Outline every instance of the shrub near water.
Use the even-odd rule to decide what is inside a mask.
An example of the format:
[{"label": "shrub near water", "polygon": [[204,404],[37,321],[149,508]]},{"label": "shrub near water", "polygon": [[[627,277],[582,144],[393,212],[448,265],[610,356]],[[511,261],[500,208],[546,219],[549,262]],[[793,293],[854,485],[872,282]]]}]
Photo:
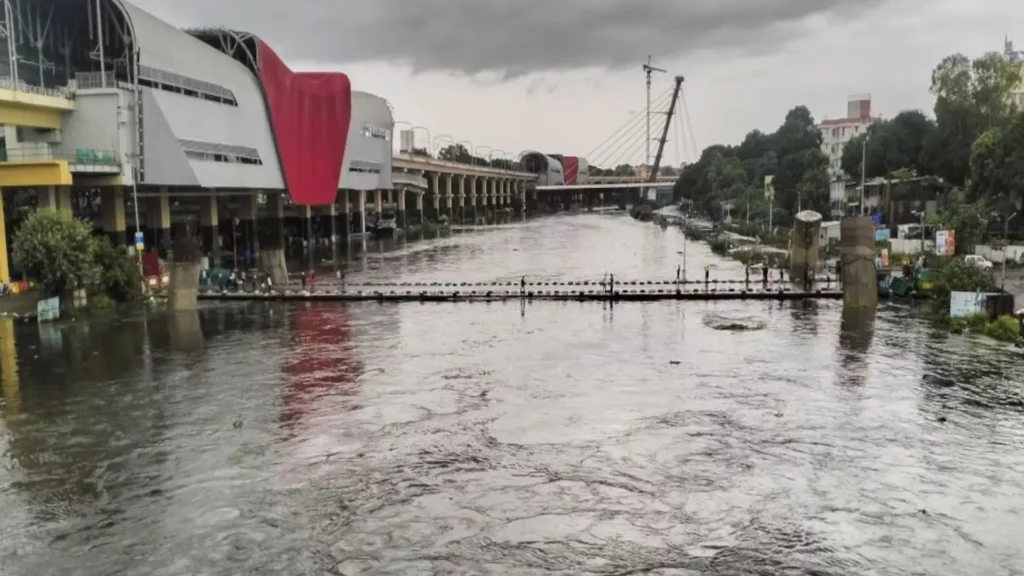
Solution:
[{"label": "shrub near water", "polygon": [[141,295],[142,277],[137,258],[128,255],[126,250],[116,248],[107,237],[95,237],[94,242],[94,253],[97,264],[100,270],[98,288],[115,301],[124,302],[136,299]]},{"label": "shrub near water", "polygon": [[99,277],[99,270],[94,255],[95,245],[91,236],[91,224],[52,209],[38,209],[29,214],[17,231],[13,239],[13,260],[27,277],[37,283],[45,297],[64,295],[66,291],[89,285]]},{"label": "shrub near water", "polygon": [[1018,320],[1008,315],[1002,315],[984,328],[985,335],[997,340],[1004,342],[1016,342],[1021,336],[1020,325]]}]

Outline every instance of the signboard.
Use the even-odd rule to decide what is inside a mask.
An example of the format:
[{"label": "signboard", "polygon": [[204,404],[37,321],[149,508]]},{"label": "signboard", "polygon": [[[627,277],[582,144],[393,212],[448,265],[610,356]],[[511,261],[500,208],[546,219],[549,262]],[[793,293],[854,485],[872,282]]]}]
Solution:
[{"label": "signboard", "polygon": [[38,300],[37,305],[37,321],[42,322],[53,321],[59,319],[60,315],[60,301],[59,297],[53,297],[51,298]]},{"label": "signboard", "polygon": [[955,230],[941,230],[936,232],[936,244],[935,248],[936,254],[946,256],[953,256],[955,253]]},{"label": "signboard", "polygon": [[875,242],[885,242],[891,240],[891,231],[886,228],[880,228],[875,230]]},{"label": "signboard", "polygon": [[139,231],[134,234],[135,247],[138,252],[144,252],[144,236],[143,232]]},{"label": "signboard", "polygon": [[951,295],[949,314],[950,318],[964,318],[980,312],[986,312],[987,308],[986,305],[987,297],[992,293],[976,292],[952,292]]},{"label": "signboard", "polygon": [[765,177],[764,185],[765,189],[765,197],[769,199],[774,198],[774,191],[773,184],[774,175],[769,175]]}]

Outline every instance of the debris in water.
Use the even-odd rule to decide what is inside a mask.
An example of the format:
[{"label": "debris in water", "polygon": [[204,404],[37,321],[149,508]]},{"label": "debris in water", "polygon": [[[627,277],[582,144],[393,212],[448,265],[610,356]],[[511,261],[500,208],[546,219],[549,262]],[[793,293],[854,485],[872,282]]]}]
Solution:
[{"label": "debris in water", "polygon": [[709,315],[704,317],[704,324],[713,329],[721,331],[755,331],[762,330],[767,326],[764,322],[756,319],[743,317],[729,317],[718,315]]}]

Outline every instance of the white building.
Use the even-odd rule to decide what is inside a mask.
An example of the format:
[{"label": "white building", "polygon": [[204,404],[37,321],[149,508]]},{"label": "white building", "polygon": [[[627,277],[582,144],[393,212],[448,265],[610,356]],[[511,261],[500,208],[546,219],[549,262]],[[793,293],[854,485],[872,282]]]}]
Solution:
[{"label": "white building", "polygon": [[[1007,58],[1020,64],[1024,73],[1024,51],[1015,51],[1013,42],[1007,38],[1004,47],[1004,53]],[[1024,108],[1024,80],[1018,86],[1011,97],[1018,107]]]},{"label": "white building", "polygon": [[830,204],[834,216],[845,212],[846,179],[858,176],[844,174],[841,165],[843,153],[846,145],[852,139],[866,131],[869,126],[881,119],[871,116],[871,95],[858,95],[849,97],[847,115],[842,118],[824,120],[819,126],[822,136],[822,152],[829,158],[829,172],[831,177],[830,194]]}]

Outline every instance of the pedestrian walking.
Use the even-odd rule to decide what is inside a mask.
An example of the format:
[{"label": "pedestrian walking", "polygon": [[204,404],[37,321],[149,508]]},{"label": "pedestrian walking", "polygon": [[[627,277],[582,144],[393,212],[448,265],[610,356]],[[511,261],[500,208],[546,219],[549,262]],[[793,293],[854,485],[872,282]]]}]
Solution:
[{"label": "pedestrian walking", "polygon": [[312,268],[309,271],[309,289],[310,293],[315,292],[315,272]]},{"label": "pedestrian walking", "polygon": [[764,289],[767,289],[767,285],[769,280],[769,268],[767,262],[762,264],[763,286]]},{"label": "pedestrian walking", "polygon": [[307,275],[304,273],[300,275],[301,289],[304,293],[306,291],[307,287]]},{"label": "pedestrian walking", "polygon": [[706,286],[709,282],[710,268],[709,264],[704,267],[704,274],[705,282]]}]

